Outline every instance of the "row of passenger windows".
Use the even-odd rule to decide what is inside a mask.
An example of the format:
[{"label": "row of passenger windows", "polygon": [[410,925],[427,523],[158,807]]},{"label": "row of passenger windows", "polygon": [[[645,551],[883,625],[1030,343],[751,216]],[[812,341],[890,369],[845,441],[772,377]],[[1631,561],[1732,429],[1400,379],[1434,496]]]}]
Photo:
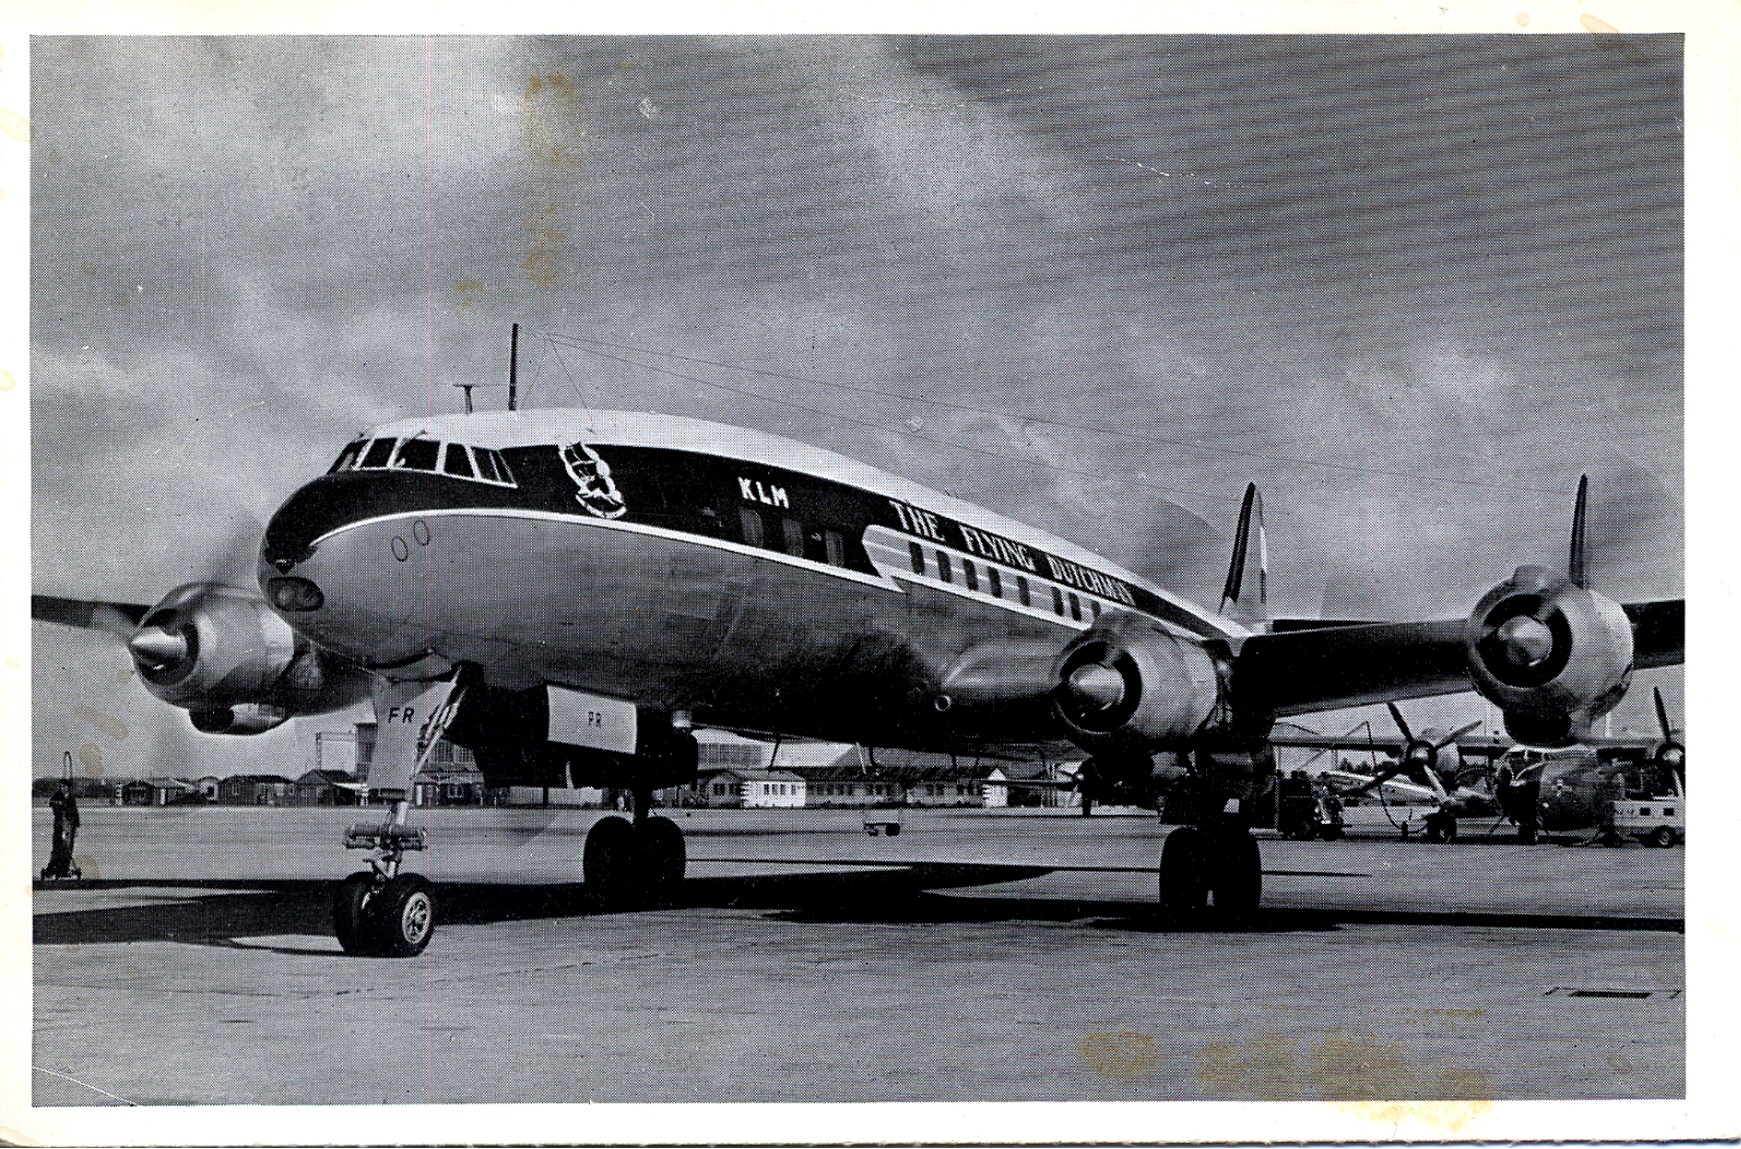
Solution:
[{"label": "row of passenger windows", "polygon": [[456,477],[509,486],[517,485],[505,459],[495,450],[451,442],[442,442],[422,437],[359,440],[347,445],[328,473],[334,474],[354,469],[408,470],[440,473]]},{"label": "row of passenger windows", "polygon": [[[986,592],[995,598],[1005,599],[1003,572],[990,564],[979,565],[969,558],[960,557],[961,580],[969,591],[979,592],[983,573]],[[1067,602],[1069,617],[1076,621],[1084,619],[1082,604],[1076,593],[1065,591],[1057,585],[1042,583],[1050,592],[1054,614],[1065,617]],[[954,583],[954,563],[949,553],[939,549],[934,551],[936,577],[946,583]],[[913,573],[924,576],[930,572],[928,556],[923,546],[915,541],[909,541],[910,561]],[[1014,574],[1016,600],[1023,606],[1033,607],[1031,588],[1026,575]],[[1101,612],[1100,602],[1089,598],[1088,605],[1091,616],[1097,619]]]},{"label": "row of passenger windows", "polygon": [[843,533],[831,528],[808,527],[797,517],[769,514],[770,524],[760,510],[746,506],[739,508],[741,534],[744,543],[753,547],[782,551],[789,555],[839,567],[848,566]]}]

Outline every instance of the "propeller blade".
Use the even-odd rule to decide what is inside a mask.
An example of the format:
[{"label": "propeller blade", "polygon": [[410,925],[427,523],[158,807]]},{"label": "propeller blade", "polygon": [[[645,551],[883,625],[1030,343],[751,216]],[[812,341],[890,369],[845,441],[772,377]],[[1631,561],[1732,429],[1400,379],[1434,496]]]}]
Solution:
[{"label": "propeller blade", "polygon": [[1587,509],[1588,475],[1581,475],[1577,491],[1568,565],[1568,579],[1580,588],[1587,585],[1588,566]]},{"label": "propeller blade", "polygon": [[1386,770],[1351,790],[1347,793],[1358,795],[1366,793],[1380,786],[1401,773],[1402,767],[1400,763],[1396,767]]},{"label": "propeller blade", "polygon": [[1436,752],[1452,744],[1465,735],[1473,731],[1481,725],[1481,721],[1478,719],[1454,730],[1433,744],[1433,750]]},{"label": "propeller blade", "polygon": [[45,595],[31,595],[31,615],[33,619],[75,628],[100,630],[124,639],[130,636],[139,622],[150,609],[148,605],[64,598]]},{"label": "propeller blade", "polygon": [[1660,687],[1654,687],[1653,694],[1656,714],[1658,718],[1660,730],[1665,741],[1673,740],[1673,730]]},{"label": "propeller blade", "polygon": [[1394,702],[1386,702],[1387,706],[1394,722],[1402,734],[1406,742],[1413,742],[1415,739],[1400,710]]}]

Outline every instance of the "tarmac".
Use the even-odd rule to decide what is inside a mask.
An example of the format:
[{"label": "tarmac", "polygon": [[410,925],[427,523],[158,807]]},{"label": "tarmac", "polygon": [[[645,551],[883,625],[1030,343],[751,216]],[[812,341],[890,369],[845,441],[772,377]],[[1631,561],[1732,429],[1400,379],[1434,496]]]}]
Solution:
[{"label": "tarmac", "polygon": [[[1234,928],[1168,920],[1156,908],[1154,867],[1166,828],[1152,818],[1023,811],[904,811],[900,837],[867,836],[857,811],[673,811],[687,838],[691,875],[677,904],[656,910],[598,913],[579,880],[581,844],[596,810],[433,810],[412,817],[431,828],[431,850],[409,864],[438,882],[438,929],[426,954],[411,960],[347,958],[330,934],[330,883],[361,864],[341,848],[342,827],[378,811],[204,807],[148,810],[86,806],[78,850],[86,879],[34,889],[34,1106],[510,1102],[1262,1100],[1677,1098],[1685,1092],[1683,850],[1517,845],[1468,826],[1454,845],[1375,838],[1326,843],[1264,840],[1265,909]],[[33,812],[36,867],[48,856],[48,812]]]}]

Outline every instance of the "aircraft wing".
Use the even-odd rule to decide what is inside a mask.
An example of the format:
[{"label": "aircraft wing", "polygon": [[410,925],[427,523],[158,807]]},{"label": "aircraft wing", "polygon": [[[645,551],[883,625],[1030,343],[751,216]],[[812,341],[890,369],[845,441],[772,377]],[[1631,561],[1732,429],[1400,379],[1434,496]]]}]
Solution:
[{"label": "aircraft wing", "polygon": [[1685,640],[1685,603],[1681,599],[1623,605],[1624,609],[1633,626],[1634,642],[1634,664],[1639,670],[1677,664],[1683,661]]},{"label": "aircraft wing", "polygon": [[[1281,717],[1318,711],[1461,692],[1473,689],[1465,647],[1465,619],[1424,622],[1376,623],[1303,628],[1253,635],[1245,640],[1233,665],[1231,692],[1237,703]],[[1680,663],[1684,655],[1684,599],[1624,605],[1634,633],[1634,666],[1648,668]]]},{"label": "aircraft wing", "polygon": [[1230,691],[1236,701],[1281,716],[1471,690],[1464,638],[1464,619],[1433,622],[1356,624],[1254,635],[1245,640],[1233,668]]},{"label": "aircraft wing", "polygon": [[[1376,751],[1398,756],[1406,750],[1408,743],[1397,735],[1346,737],[1300,733],[1273,733],[1267,740],[1272,747],[1340,751]],[[1496,758],[1517,745],[1516,740],[1496,735],[1465,735],[1454,742],[1460,753],[1468,756]]]},{"label": "aircraft wing", "polygon": [[101,630],[125,638],[130,637],[151,607],[147,605],[76,599],[44,595],[31,595],[31,619],[77,628]]}]

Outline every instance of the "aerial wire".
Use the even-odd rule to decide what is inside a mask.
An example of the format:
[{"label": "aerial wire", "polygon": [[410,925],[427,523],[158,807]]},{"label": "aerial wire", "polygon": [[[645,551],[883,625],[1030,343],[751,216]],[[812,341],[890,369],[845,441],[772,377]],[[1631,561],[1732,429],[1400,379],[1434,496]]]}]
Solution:
[{"label": "aerial wire", "polygon": [[1400,471],[1233,448],[1039,416],[1017,411],[1004,411],[866,386],[818,379],[586,337],[554,333],[546,333],[551,342],[565,342],[584,350],[598,347],[757,375],[776,380],[902,401],[920,403],[934,407],[1073,430],[1207,453],[1330,469],[1385,478],[1396,478],[1501,491],[1559,495],[1561,491],[1447,476]]}]

